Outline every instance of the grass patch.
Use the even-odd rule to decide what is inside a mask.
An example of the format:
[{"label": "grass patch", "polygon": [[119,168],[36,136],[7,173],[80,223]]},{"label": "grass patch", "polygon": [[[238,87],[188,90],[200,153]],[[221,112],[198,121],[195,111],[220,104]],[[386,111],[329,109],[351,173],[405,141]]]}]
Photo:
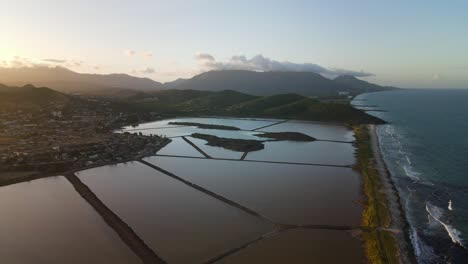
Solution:
[{"label": "grass patch", "polygon": [[[375,160],[373,156],[369,131],[366,126],[362,125],[353,127],[357,139],[358,161],[355,168],[360,171],[364,179],[364,192],[367,199],[362,218],[362,226],[377,228],[380,227],[389,227],[391,223],[391,217],[387,205],[386,195],[381,191],[382,185],[379,173],[376,167]],[[368,231],[364,231],[363,236],[365,243],[366,254],[370,263],[399,263],[398,250],[394,236],[389,231],[374,229]]]}]

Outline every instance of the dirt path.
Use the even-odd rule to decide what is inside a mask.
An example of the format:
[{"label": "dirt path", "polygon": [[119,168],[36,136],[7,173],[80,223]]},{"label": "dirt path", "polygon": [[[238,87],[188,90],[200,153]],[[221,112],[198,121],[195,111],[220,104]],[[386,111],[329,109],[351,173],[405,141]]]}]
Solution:
[{"label": "dirt path", "polygon": [[104,220],[119,236],[129,247],[134,253],[140,257],[143,263],[154,264],[166,263],[163,259],[158,256],[152,249],[148,247],[140,237],[122,220],[114,213],[73,173],[67,173],[65,176],[70,182],[78,193],[99,213]]},{"label": "dirt path", "polygon": [[389,229],[394,230],[392,232],[398,243],[400,256],[402,263],[416,263],[416,262],[409,236],[409,225],[406,219],[405,212],[400,200],[398,192],[382,157],[375,125],[369,125],[369,131],[373,156],[375,160],[375,164],[381,178],[381,182],[383,186],[382,191],[384,192],[387,199],[388,210],[390,211],[391,219],[392,220]]}]

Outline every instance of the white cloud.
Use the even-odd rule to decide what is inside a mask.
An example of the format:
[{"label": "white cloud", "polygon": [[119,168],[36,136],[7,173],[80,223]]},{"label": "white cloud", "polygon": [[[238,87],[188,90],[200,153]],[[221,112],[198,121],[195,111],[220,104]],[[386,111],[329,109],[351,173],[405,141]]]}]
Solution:
[{"label": "white cloud", "polygon": [[154,74],[156,72],[154,68],[151,67],[147,67],[147,68],[141,71],[141,73],[146,74]]},{"label": "white cloud", "polygon": [[215,59],[212,55],[205,53],[199,53],[195,54],[195,56],[196,61],[197,60],[210,61],[215,61]]},{"label": "white cloud", "polygon": [[62,63],[66,63],[68,61],[64,59],[52,59],[48,58],[50,59],[42,59],[42,61],[53,63],[62,64]]},{"label": "white cloud", "polygon": [[281,62],[267,58],[262,55],[257,55],[249,59],[245,55],[233,56],[225,62],[217,61],[212,55],[205,53],[198,53],[194,56],[198,60],[201,67],[206,70],[235,70],[233,69],[241,70],[264,71],[282,71],[305,72],[312,72],[324,75],[324,76],[332,78],[342,75],[350,75],[358,77],[363,77],[374,76],[374,74],[362,71],[355,71],[343,69],[329,69],[313,63],[294,63],[286,61]]},{"label": "white cloud", "polygon": [[136,55],[138,53],[134,50],[127,50],[123,53],[127,56],[132,57]]},{"label": "white cloud", "polygon": [[143,58],[150,59],[153,57],[153,53],[149,52],[145,52],[143,56],[145,57]]}]

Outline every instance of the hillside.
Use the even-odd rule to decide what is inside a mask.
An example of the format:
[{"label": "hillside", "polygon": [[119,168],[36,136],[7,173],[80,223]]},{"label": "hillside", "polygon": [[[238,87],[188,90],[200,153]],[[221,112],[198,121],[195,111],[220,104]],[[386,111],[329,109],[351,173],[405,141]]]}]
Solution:
[{"label": "hillside", "polygon": [[154,94],[155,100],[148,102],[135,101],[131,106],[148,111],[158,111],[164,116],[178,115],[183,116],[211,115],[226,116],[251,117],[261,117],[278,118],[311,120],[327,122],[335,122],[353,124],[362,124],[367,123],[380,124],[385,122],[351,106],[346,104],[325,103],[320,101],[296,94],[285,94],[262,97],[249,95],[230,90],[214,92],[187,90],[166,90]]},{"label": "hillside", "polygon": [[0,83],[0,110],[4,111],[19,110],[25,109],[30,110],[37,110],[42,109],[49,106],[53,106],[64,105],[70,100],[69,96],[45,87],[37,88],[31,85],[26,85],[22,87],[14,87],[6,86]]},{"label": "hillside", "polygon": [[139,95],[143,92],[147,92],[154,91],[160,88],[162,84],[147,78],[141,78],[132,76],[125,74],[111,74],[107,75],[95,74],[85,74],[74,72],[62,67],[57,67],[53,68],[42,66],[34,67],[10,68],[0,67],[0,83],[11,85],[21,86],[27,84],[32,84],[36,86],[45,86],[58,91],[66,93],[71,93],[89,95],[105,96],[126,97]]},{"label": "hillside", "polygon": [[326,78],[319,74],[308,72],[259,72],[240,70],[225,70],[221,71],[210,71],[197,75],[192,78],[174,83],[170,83],[164,84],[164,87],[186,90],[203,90],[210,91],[233,90],[254,95],[269,95],[290,93],[294,93],[307,96],[335,96],[342,92],[347,92],[353,95],[365,92],[391,89],[388,87],[383,87],[363,81],[357,79],[353,77],[355,81],[339,78],[332,80]]},{"label": "hillside", "polygon": [[183,90],[216,91],[231,90],[253,95],[263,96],[292,93],[308,96],[321,97],[331,97],[336,96],[341,92],[347,92],[351,95],[356,95],[360,93],[393,89],[392,87],[384,87],[361,80],[351,76],[340,76],[333,80],[326,78],[319,74],[308,72],[260,72],[241,70],[233,70],[211,71],[199,74],[189,79],[180,79],[162,84],[147,78],[141,78],[123,74],[110,74],[106,75],[77,73],[62,67],[53,68],[42,66],[35,67],[7,68],[0,67],[0,83],[15,86],[22,86],[28,84],[32,84],[36,86],[44,86],[68,94],[76,94],[88,96],[97,96],[117,100],[132,98],[140,98],[151,97],[153,93],[163,90]]},{"label": "hillside", "polygon": [[336,77],[333,81],[340,84],[345,85],[354,89],[359,89],[361,93],[369,92],[373,92],[387,90],[396,89],[393,87],[385,87],[370,83],[356,78],[357,77],[346,75]]}]

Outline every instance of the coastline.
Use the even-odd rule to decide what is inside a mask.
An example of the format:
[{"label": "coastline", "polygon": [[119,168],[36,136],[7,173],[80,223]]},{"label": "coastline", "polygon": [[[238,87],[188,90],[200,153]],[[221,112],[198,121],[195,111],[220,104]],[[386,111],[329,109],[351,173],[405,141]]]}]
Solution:
[{"label": "coastline", "polygon": [[377,132],[377,127],[374,125],[368,125],[371,141],[371,146],[377,168],[379,172],[379,175],[383,184],[383,190],[387,199],[388,209],[392,220],[390,227],[392,229],[398,230],[398,232],[392,232],[398,244],[400,259],[405,263],[415,263],[416,261],[412,244],[409,235],[409,224],[406,217],[406,214],[400,199],[399,193],[392,178],[392,176],[386,165],[381,152],[380,144]]},{"label": "coastline", "polygon": [[409,239],[408,225],[403,207],[401,205],[399,195],[381,154],[378,137],[375,125],[355,126],[354,128],[358,153],[358,163],[356,167],[361,173],[363,177],[363,191],[366,198],[366,205],[362,215],[362,222],[363,226],[371,227],[370,231],[363,233],[366,254],[369,262],[374,263],[415,263],[416,261],[413,252],[412,245]]}]

